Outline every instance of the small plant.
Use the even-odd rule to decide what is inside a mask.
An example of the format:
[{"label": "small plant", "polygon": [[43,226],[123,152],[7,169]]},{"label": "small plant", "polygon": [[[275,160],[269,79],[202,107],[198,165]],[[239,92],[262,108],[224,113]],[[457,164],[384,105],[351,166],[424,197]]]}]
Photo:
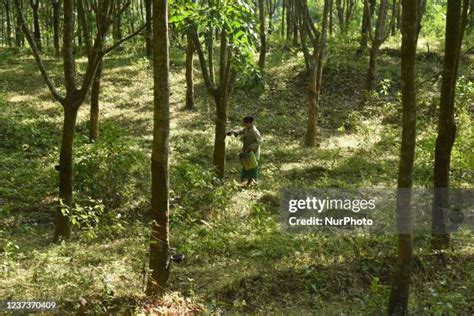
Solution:
[{"label": "small plant", "polygon": [[72,225],[78,228],[86,231],[87,237],[91,239],[96,237],[96,228],[100,221],[101,215],[103,215],[105,207],[100,201],[90,199],[87,203],[91,203],[88,205],[81,205],[77,203],[72,208],[63,203],[62,199],[60,202],[61,212],[67,217],[68,217]]}]

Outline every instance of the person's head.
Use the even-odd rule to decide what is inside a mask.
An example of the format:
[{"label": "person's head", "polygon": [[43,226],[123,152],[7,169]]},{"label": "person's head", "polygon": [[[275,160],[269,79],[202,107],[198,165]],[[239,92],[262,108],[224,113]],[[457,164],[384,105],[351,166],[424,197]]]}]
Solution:
[{"label": "person's head", "polygon": [[244,116],[243,123],[244,127],[248,128],[252,127],[254,120],[255,119],[251,116],[246,116],[245,118]]}]

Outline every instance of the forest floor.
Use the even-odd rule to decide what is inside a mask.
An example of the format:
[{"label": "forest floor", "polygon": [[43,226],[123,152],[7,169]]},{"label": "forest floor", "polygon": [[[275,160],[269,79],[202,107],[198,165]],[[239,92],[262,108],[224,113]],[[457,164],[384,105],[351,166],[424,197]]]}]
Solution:
[{"label": "forest floor", "polygon": [[[368,58],[355,56],[355,41],[334,42],[324,73],[322,90],[319,147],[307,149],[301,145],[306,121],[306,90],[303,59],[296,49],[276,43],[268,54],[267,72],[263,81],[242,80],[237,82],[229,103],[229,129],[239,126],[243,116],[253,114],[263,136],[261,181],[257,187],[245,189],[239,186],[239,139],[228,139],[225,185],[218,184],[211,169],[214,106],[202,83],[196,59],[196,111],[184,111],[185,81],[183,51],[171,50],[171,189],[171,246],[187,257],[182,263],[172,265],[169,294],[157,301],[144,296],[148,258],[148,218],[150,191],[149,159],[152,136],[153,110],[152,75],[148,61],[136,52],[126,51],[106,58],[102,83],[100,139],[94,143],[88,142],[88,102],[80,110],[75,144],[75,191],[81,214],[71,242],[52,243],[53,219],[57,193],[57,174],[55,170],[61,133],[62,109],[51,98],[30,55],[25,51],[0,49],[0,197],[2,201],[0,221],[0,297],[4,299],[57,299],[63,311],[75,311],[82,297],[89,312],[145,311],[252,312],[343,314],[383,314],[390,288],[390,272],[395,258],[396,235],[343,235],[314,233],[294,234],[282,231],[279,222],[280,189],[286,187],[308,187],[396,188],[400,132],[400,81],[398,48],[391,43],[383,47],[378,64],[378,84],[375,92],[363,106],[360,101]],[[414,258],[410,306],[411,312],[423,314],[473,314],[474,248],[471,232],[461,231],[453,234],[452,249],[439,253],[431,253],[429,235],[415,235]],[[418,65],[419,117],[414,183],[416,187],[431,187],[439,82],[427,81],[442,68],[442,53],[432,49],[430,53],[420,49]],[[473,101],[472,66],[463,59],[458,87],[457,108],[458,138],[453,151],[451,185],[461,189],[473,184],[473,134],[470,107]],[[46,63],[57,83],[61,83],[61,63],[51,58]],[[86,61],[82,58],[77,65],[82,72]]]}]

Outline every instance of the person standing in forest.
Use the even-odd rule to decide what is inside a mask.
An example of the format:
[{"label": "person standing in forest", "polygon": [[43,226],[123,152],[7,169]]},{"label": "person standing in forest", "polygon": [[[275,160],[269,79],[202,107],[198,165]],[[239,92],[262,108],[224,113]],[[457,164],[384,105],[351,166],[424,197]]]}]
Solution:
[{"label": "person standing in forest", "polygon": [[[260,159],[260,145],[262,141],[261,135],[259,131],[254,124],[254,118],[251,116],[246,116],[243,120],[243,128],[237,131],[231,131],[226,133],[227,136],[240,136],[243,143],[242,152],[240,155],[241,161],[243,165],[241,172],[241,182],[247,181],[247,186],[257,182],[259,173],[259,168],[258,164]],[[247,159],[245,154],[250,154],[252,152],[256,160],[256,166],[250,169],[246,168],[246,164],[242,160]]]}]

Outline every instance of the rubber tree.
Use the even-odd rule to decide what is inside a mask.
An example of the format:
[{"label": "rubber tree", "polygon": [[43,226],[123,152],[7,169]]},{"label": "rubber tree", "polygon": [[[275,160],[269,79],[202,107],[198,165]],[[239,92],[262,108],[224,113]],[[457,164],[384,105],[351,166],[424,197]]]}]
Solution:
[{"label": "rubber tree", "polygon": [[408,304],[410,277],[410,267],[413,249],[411,219],[411,199],[412,177],[415,154],[416,136],[416,89],[415,85],[416,73],[417,22],[418,10],[418,1],[402,0],[402,18],[401,31],[402,35],[401,54],[401,82],[402,104],[402,130],[400,156],[398,174],[398,187],[396,203],[396,220],[398,237],[396,265],[391,287],[388,310],[388,315],[408,315]]},{"label": "rubber tree", "polygon": [[[221,180],[224,176],[226,156],[226,131],[228,99],[232,84],[237,73],[246,71],[253,66],[253,57],[255,53],[253,43],[256,37],[253,20],[254,9],[249,1],[243,0],[232,1],[228,0],[212,1],[206,5],[201,5],[189,3],[176,9],[170,20],[179,29],[190,32],[199,60],[205,85],[208,92],[214,100],[216,108],[215,129],[213,156],[213,162],[218,176]],[[215,34],[219,34],[218,58],[214,58],[213,45],[210,45],[209,34]],[[215,62],[219,66],[215,69]],[[214,70],[218,75],[213,75]]]},{"label": "rubber tree", "polygon": [[390,21],[391,34],[393,37],[396,33],[397,25],[397,20],[398,12],[397,12],[400,8],[400,0],[392,0],[391,15],[391,23]]},{"label": "rubber tree", "polygon": [[[99,137],[99,115],[100,111],[99,100],[101,84],[103,63],[101,59],[98,65],[92,84],[91,91],[91,99],[89,129],[89,138],[91,142],[95,140]],[[77,0],[77,12],[82,26],[81,30],[82,30],[86,53],[90,62],[94,56],[93,54],[91,33],[88,26],[87,17],[84,8],[84,4],[83,0]],[[116,19],[123,15],[130,7],[131,1],[129,0],[122,3],[118,3],[112,7],[112,11],[109,15],[115,19]],[[101,37],[105,38],[107,31],[107,24],[106,19],[100,19],[96,26],[97,30]],[[145,27],[145,25],[123,38],[117,39],[112,49],[140,33]],[[102,15],[103,13],[97,10],[101,9],[94,5],[93,4],[92,9],[96,16]]]},{"label": "rubber tree", "polygon": [[153,46],[152,35],[152,0],[144,0],[145,4],[145,12],[146,30],[145,34],[146,48],[146,54],[149,59],[153,58],[152,57],[152,50]]},{"label": "rubber tree", "polygon": [[282,0],[281,13],[281,21],[280,34],[282,38],[285,34],[285,16],[286,6],[287,8],[286,1],[288,0]]},{"label": "rubber tree", "polygon": [[[186,106],[185,106],[187,110],[194,110],[194,78],[193,80],[194,63],[195,43],[194,45],[192,30],[190,27],[185,30],[186,44],[185,50],[186,60],[185,72],[186,84]],[[195,0],[185,0],[184,4],[185,3],[195,3]],[[189,20],[187,24],[188,26],[190,21]]]},{"label": "rubber tree", "polygon": [[371,24],[371,20],[375,10],[376,0],[371,0],[367,1],[364,1],[363,8],[363,13],[361,27],[361,35],[359,45],[358,53],[360,54],[365,52],[367,48],[368,40]]},{"label": "rubber tree", "polygon": [[266,4],[268,15],[268,32],[270,35],[273,31],[273,18],[278,8],[281,4],[281,0],[266,0]]},{"label": "rubber tree", "polygon": [[299,21],[298,20],[298,16],[296,6],[296,2],[291,0],[286,0],[284,3],[284,7],[286,10],[286,37],[287,41],[292,41],[292,45],[296,46],[297,44],[298,46],[298,25]]},{"label": "rubber tree", "polygon": [[[388,0],[381,0],[379,4],[378,12],[375,29],[373,33],[371,23],[371,19],[368,19],[369,23],[369,36],[371,44],[369,55],[369,61],[365,83],[365,89],[367,92],[372,91],[375,79],[376,63],[379,52],[380,46],[383,44],[390,34],[390,30],[389,25],[387,22],[388,18],[388,11],[389,5]],[[365,10],[368,10],[369,6],[365,5]],[[365,0],[366,2],[369,0]]]},{"label": "rubber tree", "polygon": [[258,64],[261,70],[263,70],[265,66],[265,60],[267,48],[267,42],[265,26],[265,0],[258,0],[259,23],[260,48]]},{"label": "rubber tree", "polygon": [[352,18],[357,1],[355,0],[336,0],[336,5],[338,21],[339,21],[339,27],[342,34],[347,33],[349,26],[349,24]]},{"label": "rubber tree", "polygon": [[60,15],[61,1],[57,0],[52,0],[53,16],[53,40],[55,52],[56,57],[59,58],[60,56]]},{"label": "rubber tree", "polygon": [[22,30],[22,25],[20,15],[21,10],[23,10],[23,1],[19,0],[18,6],[15,1],[16,15],[15,35],[15,40],[17,47],[23,47],[24,43],[24,38]]},{"label": "rubber tree", "polygon": [[3,0],[3,4],[5,12],[6,22],[6,42],[9,47],[12,45],[11,38],[12,30],[12,26],[10,16],[10,0]]},{"label": "rubber tree", "polygon": [[190,110],[194,109],[194,86],[193,73],[194,63],[193,63],[195,48],[194,42],[192,38],[192,34],[188,33],[186,36],[186,40],[187,42],[185,50],[186,58],[186,69],[185,73],[186,83],[186,110]]},{"label": "rubber tree", "polygon": [[39,19],[39,7],[40,1],[38,0],[30,0],[30,5],[32,9],[33,15],[33,22],[34,38],[36,45],[40,51],[42,47],[41,42],[41,33]]},{"label": "rubber tree", "polygon": [[153,0],[153,62],[154,84],[154,118],[153,139],[151,163],[152,184],[151,201],[151,219],[152,217],[149,263],[151,274],[147,284],[147,295],[161,294],[167,287],[169,274],[169,156],[170,113],[169,90],[169,50],[168,27],[168,0]]},{"label": "rubber tree", "polygon": [[[55,230],[54,240],[69,239],[71,234],[71,228],[68,215],[73,210],[73,145],[77,115],[79,108],[83,104],[99,65],[104,55],[116,47],[115,45],[108,48],[104,47],[105,36],[107,32],[97,32],[91,49],[92,53],[85,68],[85,71],[80,81],[77,75],[74,53],[74,0],[64,0],[63,33],[63,41],[62,52],[64,79],[63,77],[65,94],[59,92],[51,78],[44,64],[39,50],[31,32],[27,26],[21,8],[21,0],[15,0],[16,7],[22,28],[33,53],[37,65],[43,78],[53,97],[62,106],[64,115],[62,133],[58,171],[59,171],[59,197],[61,204],[56,213]],[[105,0],[100,3],[98,11],[103,13],[97,16],[98,22],[104,25],[106,31],[110,28],[111,16],[105,12],[112,12],[109,7],[113,4],[113,0]],[[76,82],[82,82],[79,86]]]},{"label": "rubber tree", "polygon": [[449,247],[450,237],[445,225],[446,217],[445,211],[449,206],[449,175],[451,154],[456,135],[456,127],[454,114],[455,106],[455,91],[461,47],[464,32],[468,22],[468,10],[469,4],[468,0],[460,1],[455,1],[449,0],[447,4],[445,43],[441,90],[439,109],[438,126],[438,133],[435,148],[434,178],[434,194],[432,210],[432,247],[435,249],[444,249]]},{"label": "rubber tree", "polygon": [[[317,127],[317,122],[319,114],[319,105],[321,90],[321,85],[327,38],[329,9],[331,5],[331,0],[325,0],[324,5],[321,29],[317,30],[308,9],[307,0],[298,0],[297,5],[297,10],[299,11],[300,19],[301,45],[307,69],[309,74],[308,93],[308,110],[307,125],[304,142],[304,146],[312,146],[316,145]],[[308,46],[308,40],[311,46],[311,50]]]}]

